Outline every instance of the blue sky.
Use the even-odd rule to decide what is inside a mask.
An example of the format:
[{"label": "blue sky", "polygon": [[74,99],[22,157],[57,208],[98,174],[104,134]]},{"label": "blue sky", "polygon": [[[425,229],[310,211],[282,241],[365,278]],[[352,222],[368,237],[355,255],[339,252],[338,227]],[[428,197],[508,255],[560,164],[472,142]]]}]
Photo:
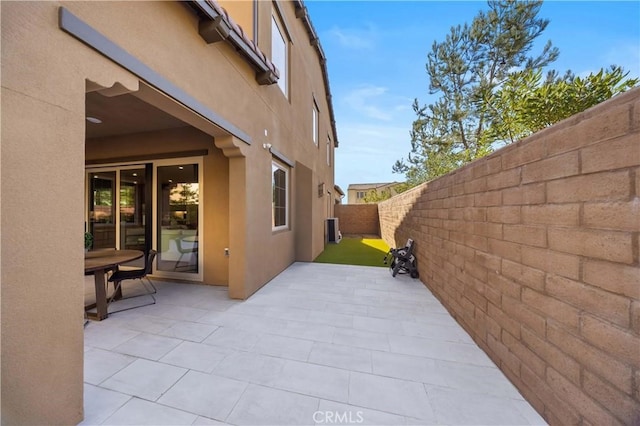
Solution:
[{"label": "blue sky", "polygon": [[[336,183],[346,192],[348,184],[361,183],[403,181],[404,176],[392,173],[391,169],[396,160],[407,156],[410,149],[409,131],[415,115],[410,107],[416,97],[423,105],[436,99],[428,95],[428,78],[425,71],[426,58],[434,41],[442,41],[452,26],[471,21],[478,11],[488,9],[485,1],[349,1],[305,0],[307,8],[326,55],[340,146],[336,151]],[[633,76],[640,77],[640,2],[548,1],[543,4],[539,17],[551,20],[548,27],[540,37],[536,54],[548,39],[560,50],[560,58],[550,66],[562,73],[568,69],[581,76],[613,64],[622,66]]]}]

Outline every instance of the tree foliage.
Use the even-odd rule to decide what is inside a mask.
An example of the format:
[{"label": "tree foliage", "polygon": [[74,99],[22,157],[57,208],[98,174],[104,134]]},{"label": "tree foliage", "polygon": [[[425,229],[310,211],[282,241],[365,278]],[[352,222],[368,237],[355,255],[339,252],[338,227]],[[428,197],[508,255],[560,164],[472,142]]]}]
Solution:
[{"label": "tree foliage", "polygon": [[411,131],[412,149],[408,158],[408,164],[402,161],[396,163],[393,171],[404,173],[410,183],[418,183],[443,174],[491,151],[491,141],[485,137],[485,129],[490,112],[480,100],[488,97],[500,83],[507,78],[511,68],[536,69],[545,66],[557,58],[559,51],[548,42],[538,55],[530,55],[534,41],[546,28],[548,21],[537,17],[542,2],[524,2],[511,0],[489,1],[489,10],[479,12],[470,24],[453,26],[443,42],[434,42],[427,58],[426,70],[430,80],[429,93],[441,95],[436,102],[427,106],[420,106],[417,99],[412,106],[417,116]]},{"label": "tree foliage", "polygon": [[365,203],[378,203],[384,201],[392,197],[391,190],[387,188],[388,189],[383,189],[377,192],[375,189],[368,191],[365,195],[363,199]]},{"label": "tree foliage", "polygon": [[430,80],[428,93],[440,95],[434,103],[421,106],[416,98],[412,107],[417,116],[411,131],[411,150],[406,160],[397,161],[392,171],[404,174],[409,184],[414,185],[437,177],[491,152],[501,143],[509,143],[600,102],[636,84],[635,80],[625,81],[626,74],[617,66],[582,79],[567,72],[562,78],[552,71],[542,83],[542,70],[558,57],[558,51],[549,40],[537,55],[532,52],[534,43],[550,22],[538,17],[542,1],[490,0],[488,12],[480,11],[470,24],[453,26],[443,42],[434,42],[427,58],[426,71]]},{"label": "tree foliage", "polygon": [[[406,183],[398,183],[392,187],[385,188],[379,191],[373,189],[369,191],[365,195],[363,199],[365,203],[378,203],[386,200],[392,197],[393,195],[398,194],[410,189],[410,185]],[[391,192],[393,188],[394,193]]]},{"label": "tree foliage", "polygon": [[602,102],[637,85],[640,80],[627,78],[629,73],[618,66],[612,66],[606,70],[602,69],[585,77],[579,77],[568,71],[561,79],[554,71],[548,74],[546,80],[542,82],[542,69],[513,72],[501,88],[482,101],[490,106],[492,112],[491,125],[487,132],[489,139],[511,143]]}]

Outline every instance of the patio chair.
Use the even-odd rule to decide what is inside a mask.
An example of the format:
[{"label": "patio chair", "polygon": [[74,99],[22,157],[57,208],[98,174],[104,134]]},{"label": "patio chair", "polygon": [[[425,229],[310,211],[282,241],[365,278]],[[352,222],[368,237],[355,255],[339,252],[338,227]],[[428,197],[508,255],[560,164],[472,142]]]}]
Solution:
[{"label": "patio chair", "polygon": [[183,246],[183,241],[181,237],[175,239],[176,247],[180,255],[174,266],[174,271],[177,271],[178,268],[190,267],[191,263],[190,262],[185,265],[180,266],[180,264],[184,255],[187,254],[198,253],[198,245],[197,236],[195,236],[192,247],[187,247]]},{"label": "patio chair", "polygon": [[408,272],[412,278],[419,278],[419,273],[417,267],[417,261],[413,253],[414,242],[410,237],[406,243],[405,247],[401,248],[390,249],[384,259],[384,264],[387,264],[390,255],[392,258],[389,266],[393,277],[394,277],[399,273],[403,274]]},{"label": "patio chair", "polygon": [[[113,274],[109,277],[108,281],[114,283],[114,290],[107,303],[109,307],[114,300],[119,301],[144,296],[150,296],[152,301],[148,303],[124,308],[114,311],[108,313],[115,313],[145,306],[155,304],[157,299],[152,295],[157,293],[157,290],[147,275],[151,273],[153,262],[157,254],[156,250],[150,250],[145,258],[145,266],[141,269],[122,269],[118,267]],[[137,294],[126,297],[122,297],[122,283],[129,280],[140,280],[145,291],[143,294]]]}]

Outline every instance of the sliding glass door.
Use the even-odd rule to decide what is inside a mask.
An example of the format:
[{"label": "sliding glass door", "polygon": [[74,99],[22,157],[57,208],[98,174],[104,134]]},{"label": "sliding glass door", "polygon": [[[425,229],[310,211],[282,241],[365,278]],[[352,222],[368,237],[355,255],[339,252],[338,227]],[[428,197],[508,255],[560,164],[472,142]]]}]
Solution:
[{"label": "sliding glass door", "polygon": [[147,221],[145,208],[147,204],[146,185],[146,171],[144,167],[130,167],[126,168],[98,169],[88,171],[88,230],[94,237],[93,250],[111,248],[145,250],[148,232],[145,226]]},{"label": "sliding glass door", "polygon": [[88,231],[94,236],[93,249],[116,248],[116,225],[117,221],[116,216],[116,171],[95,171],[88,174],[89,189],[88,216]]},{"label": "sliding glass door", "polygon": [[120,170],[119,213],[120,242],[119,247],[123,249],[145,250],[146,246],[147,238],[145,226],[147,220],[145,212],[147,201],[145,198],[145,168],[130,169]]},{"label": "sliding glass door", "polygon": [[158,260],[157,267],[159,271],[188,273],[189,274],[198,274],[200,270],[199,259],[199,231],[200,185],[198,164],[184,163],[157,167],[157,213],[158,221],[157,234]]},{"label": "sliding glass door", "polygon": [[159,160],[146,164],[110,166],[87,169],[87,230],[94,235],[93,249],[113,248],[143,250],[154,248],[159,252],[153,274],[165,277],[192,280],[202,280],[201,245],[199,239],[201,208],[202,170],[199,157],[187,159]]}]

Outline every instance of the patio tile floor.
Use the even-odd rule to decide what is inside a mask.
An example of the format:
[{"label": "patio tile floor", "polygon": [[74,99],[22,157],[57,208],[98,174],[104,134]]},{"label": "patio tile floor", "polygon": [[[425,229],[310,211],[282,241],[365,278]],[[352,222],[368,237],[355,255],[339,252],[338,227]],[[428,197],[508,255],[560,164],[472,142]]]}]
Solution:
[{"label": "patio tile floor", "polygon": [[[393,278],[385,268],[309,263],[295,263],[246,301],[229,300],[226,288],[156,281],[158,304],[113,314],[103,322],[89,322],[85,332],[85,424],[306,425],[358,424],[363,425],[455,425],[459,424],[512,425],[546,424],[543,420],[421,282],[404,275]],[[87,298],[92,292],[92,282],[87,280]]]}]

